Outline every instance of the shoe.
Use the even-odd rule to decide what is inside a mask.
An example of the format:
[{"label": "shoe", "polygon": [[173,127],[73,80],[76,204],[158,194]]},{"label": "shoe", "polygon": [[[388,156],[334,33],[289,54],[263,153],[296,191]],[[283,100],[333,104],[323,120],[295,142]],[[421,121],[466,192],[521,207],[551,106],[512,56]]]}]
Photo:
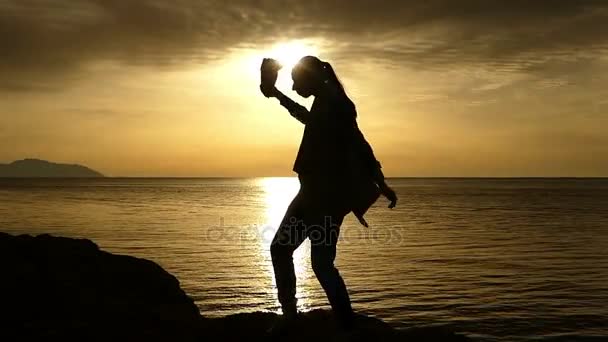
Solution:
[{"label": "shoe", "polygon": [[295,324],[297,320],[298,315],[297,311],[293,312],[290,312],[287,314],[282,315],[277,318],[271,327],[267,330],[267,334],[270,337],[282,337],[286,335],[290,330],[294,330]]},{"label": "shoe", "polygon": [[364,341],[368,339],[362,337],[360,327],[356,324],[354,314],[351,316],[347,316],[346,318],[338,319],[337,323],[336,332],[336,337],[335,341],[341,342],[346,341],[352,342],[353,341]]}]

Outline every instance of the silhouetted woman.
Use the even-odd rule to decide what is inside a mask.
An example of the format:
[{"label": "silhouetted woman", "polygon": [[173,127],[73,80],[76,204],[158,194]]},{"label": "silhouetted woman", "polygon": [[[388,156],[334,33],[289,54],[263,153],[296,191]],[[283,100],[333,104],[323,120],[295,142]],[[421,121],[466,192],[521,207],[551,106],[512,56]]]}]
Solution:
[{"label": "silhouetted woman", "polygon": [[297,316],[296,289],[296,278],[292,255],[306,238],[311,239],[311,262],[313,270],[327,296],[338,322],[345,327],[351,327],[354,316],[346,286],[334,264],[340,226],[348,213],[353,211],[363,225],[367,225],[362,216],[382,192],[391,202],[390,207],[394,207],[397,199],[394,192],[386,185],[383,174],[370,146],[364,138],[356,122],[357,112],[354,104],[348,97],[330,64],[312,56],[302,58],[292,70],[293,90],[303,97],[315,96],[310,111],[290,99],[274,87],[262,90],[266,97],[276,97],[290,114],[305,125],[303,136],[293,169],[299,176],[300,190],[289,206],[271,245],[271,253],[279,299],[284,316],[288,320]]}]

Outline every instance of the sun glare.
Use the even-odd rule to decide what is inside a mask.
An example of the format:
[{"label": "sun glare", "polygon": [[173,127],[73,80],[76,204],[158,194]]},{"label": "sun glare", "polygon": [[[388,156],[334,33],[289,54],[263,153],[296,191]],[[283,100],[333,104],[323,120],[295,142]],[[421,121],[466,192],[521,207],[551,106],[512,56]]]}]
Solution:
[{"label": "sun glare", "polygon": [[278,61],[282,65],[282,69],[279,72],[276,87],[283,91],[288,91],[292,88],[291,70],[302,57],[309,55],[318,56],[319,52],[319,48],[323,42],[318,40],[303,39],[297,40],[285,41],[271,45],[256,47],[257,48],[249,47],[237,51],[235,62],[229,68],[230,72],[235,72],[234,77],[242,77],[244,74],[253,79],[259,80],[259,75],[260,65],[263,58],[272,58]]},{"label": "sun glare", "polygon": [[275,45],[270,51],[268,57],[273,58],[279,61],[282,65],[285,70],[290,71],[301,58],[308,55],[315,55],[316,53],[315,49],[312,46],[301,41],[289,41],[291,42],[282,43]]},{"label": "sun glare", "polygon": [[266,53],[264,57],[273,58],[277,60],[283,67],[279,74],[277,81],[277,88],[284,90],[291,89],[292,82],[291,77],[291,71],[292,69],[302,57],[309,55],[317,55],[317,49],[312,45],[303,41],[290,41],[288,42],[280,43],[275,45]]}]

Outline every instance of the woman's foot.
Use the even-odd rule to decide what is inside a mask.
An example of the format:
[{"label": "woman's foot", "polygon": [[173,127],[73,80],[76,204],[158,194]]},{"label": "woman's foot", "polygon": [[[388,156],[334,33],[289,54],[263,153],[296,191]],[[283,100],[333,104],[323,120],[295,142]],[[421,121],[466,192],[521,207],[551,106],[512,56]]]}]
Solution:
[{"label": "woman's foot", "polygon": [[284,336],[289,333],[289,331],[294,329],[298,316],[297,310],[294,312],[290,311],[286,314],[277,317],[277,318],[271,327],[267,330],[267,334],[271,337],[279,337]]}]

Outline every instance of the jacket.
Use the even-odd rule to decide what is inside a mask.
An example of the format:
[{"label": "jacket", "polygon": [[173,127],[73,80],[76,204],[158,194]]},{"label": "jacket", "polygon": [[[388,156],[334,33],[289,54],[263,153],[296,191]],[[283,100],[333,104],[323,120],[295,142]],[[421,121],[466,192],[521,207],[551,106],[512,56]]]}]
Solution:
[{"label": "jacket", "polygon": [[299,149],[292,169],[301,177],[309,177],[328,180],[323,182],[340,194],[336,197],[332,196],[332,200],[338,201],[346,214],[352,211],[362,225],[369,226],[363,216],[380,196],[380,190],[376,182],[378,175],[382,174],[380,170],[381,166],[376,159],[372,149],[357,125],[355,107],[351,100],[344,96],[316,96],[310,111],[286,97],[280,99],[282,105],[286,107],[293,116],[305,125],[304,131]]}]

